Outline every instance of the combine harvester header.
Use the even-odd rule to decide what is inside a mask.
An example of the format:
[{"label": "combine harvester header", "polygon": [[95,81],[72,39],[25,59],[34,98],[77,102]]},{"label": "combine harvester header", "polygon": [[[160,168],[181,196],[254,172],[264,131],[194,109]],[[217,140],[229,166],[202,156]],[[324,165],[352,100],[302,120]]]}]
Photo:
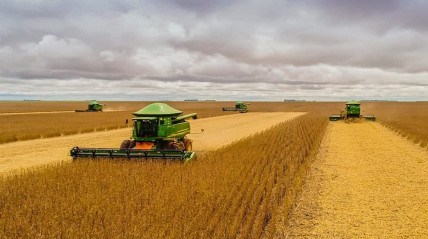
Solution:
[{"label": "combine harvester header", "polygon": [[360,114],[361,110],[360,103],[361,102],[352,100],[348,102],[347,101],[344,111],[343,111],[338,115],[330,115],[329,120],[331,121],[346,120],[350,119],[350,120],[354,119],[361,118],[371,121],[375,121],[376,117],[374,115],[370,115],[364,116]]},{"label": "combine harvester header", "polygon": [[119,148],[83,148],[76,146],[71,149],[70,154],[74,159],[83,157],[96,158],[126,158],[130,159],[134,158],[153,159],[178,159],[183,161],[187,161],[193,158],[195,154],[192,150],[192,141],[185,136],[190,133],[190,123],[185,120],[190,118],[197,119],[197,113],[183,115],[182,112],[164,103],[153,103],[134,113],[133,124],[133,130],[131,140],[124,140],[121,144]]}]

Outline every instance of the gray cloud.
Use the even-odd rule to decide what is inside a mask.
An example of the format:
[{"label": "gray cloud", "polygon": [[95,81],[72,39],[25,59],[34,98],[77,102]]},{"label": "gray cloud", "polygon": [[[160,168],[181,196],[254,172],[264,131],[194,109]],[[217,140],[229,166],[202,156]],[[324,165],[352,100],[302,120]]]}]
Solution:
[{"label": "gray cloud", "polygon": [[[353,96],[410,99],[427,99],[428,39],[428,3],[420,0],[410,1],[399,0],[387,1],[315,0],[293,1],[224,1],[170,0],[166,1],[108,0],[83,1],[47,0],[5,0],[0,2],[0,99],[29,95],[50,97],[79,99],[94,94],[107,98],[122,97],[135,99],[140,96],[158,98],[172,97],[178,99],[194,94],[203,97],[225,99],[239,96],[250,99],[278,99],[307,96],[323,99],[345,98]],[[88,86],[93,89],[85,91],[75,85]],[[54,94],[61,87],[62,94]]]}]

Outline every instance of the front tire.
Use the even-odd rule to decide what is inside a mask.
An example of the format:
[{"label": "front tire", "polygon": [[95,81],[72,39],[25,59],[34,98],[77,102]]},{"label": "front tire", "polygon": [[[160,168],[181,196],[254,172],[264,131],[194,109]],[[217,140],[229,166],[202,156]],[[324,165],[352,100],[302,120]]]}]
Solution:
[{"label": "front tire", "polygon": [[132,140],[129,145],[128,148],[131,149],[135,147],[136,145],[136,141],[134,140]]},{"label": "front tire", "polygon": [[125,140],[121,143],[120,148],[121,149],[128,149],[131,143],[131,140]]},{"label": "front tire", "polygon": [[186,139],[183,141],[185,146],[185,151],[192,151],[192,141],[188,139]]},{"label": "front tire", "polygon": [[167,143],[166,149],[181,150],[185,150],[185,144],[181,141],[176,142],[172,141]]}]

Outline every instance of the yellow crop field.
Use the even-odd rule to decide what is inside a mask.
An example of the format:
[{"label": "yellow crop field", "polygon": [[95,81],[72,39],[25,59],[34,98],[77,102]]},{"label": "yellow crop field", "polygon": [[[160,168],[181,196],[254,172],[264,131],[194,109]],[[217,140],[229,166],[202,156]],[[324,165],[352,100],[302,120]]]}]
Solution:
[{"label": "yellow crop field", "polygon": [[[86,102],[42,102],[0,102],[0,144],[10,142],[49,137],[121,128],[126,127],[126,119],[130,120],[133,112],[153,102],[114,102],[110,101],[104,102],[106,106],[106,112],[98,113],[85,113],[63,112],[86,108]],[[425,123],[428,116],[428,102],[365,102],[362,106],[363,114],[375,114],[381,123],[424,147],[428,145],[428,130]],[[326,117],[330,114],[339,113],[343,108],[343,103],[315,102],[251,102],[250,112],[319,112]],[[181,110],[185,113],[197,112],[200,118],[219,116],[233,113],[220,111],[223,106],[233,106],[234,102],[167,102],[172,106]],[[2,115],[2,113],[27,113],[21,114]],[[36,112],[55,112],[50,114],[40,114]]]},{"label": "yellow crop field", "polygon": [[[126,119],[130,120],[132,117],[132,113],[152,102],[101,102],[106,104],[105,112],[97,113],[88,113],[62,112],[63,111],[86,108],[86,102],[42,102],[0,102],[0,140],[0,144],[10,142],[41,138],[51,137],[97,131],[121,128],[126,127]],[[305,112],[328,108],[334,108],[338,103],[303,103],[263,102],[252,102],[250,108],[250,112],[273,112],[277,111],[286,112],[294,111]],[[222,115],[233,114],[233,112],[224,112],[220,109],[225,106],[233,106],[235,102],[168,102],[171,106],[181,110],[186,114],[189,113],[197,112],[199,118],[211,117]],[[3,114],[7,112],[12,113],[26,113],[24,114]],[[37,113],[39,112],[54,112],[52,113]]]},{"label": "yellow crop field", "polygon": [[[0,180],[0,234],[7,238],[26,237],[52,237],[79,238],[83,237],[114,238],[258,238],[269,235],[275,231],[276,211],[284,208],[284,202],[291,201],[295,194],[295,184],[304,166],[317,151],[327,124],[327,118],[313,114],[306,114],[290,122],[282,123],[268,130],[215,151],[200,155],[196,161],[186,165],[169,162],[101,161],[81,161],[46,167],[42,170],[31,171]],[[15,220],[10,218],[19,218],[19,222]]]},{"label": "yellow crop field", "polygon": [[[110,131],[104,130],[126,127],[125,121],[136,110],[145,106],[150,102],[116,102],[118,109],[99,113],[69,113],[65,112],[24,114],[12,114],[0,116],[2,130],[15,137],[8,141],[53,137],[49,139],[14,143],[2,146],[5,155],[0,158],[5,173],[8,166],[18,168],[36,167],[5,175],[0,181],[0,237],[11,238],[79,238],[83,237],[98,238],[270,238],[291,235],[300,236],[306,233],[307,224],[317,224],[318,217],[313,216],[313,221],[307,221],[307,214],[313,211],[323,216],[323,210],[311,206],[318,200],[334,205],[339,204],[321,189],[329,187],[336,189],[334,176],[305,177],[312,167],[312,161],[324,174],[341,172],[344,179],[354,172],[344,165],[340,172],[324,161],[330,157],[343,164],[345,157],[351,164],[362,152],[374,158],[372,151],[365,150],[376,144],[364,139],[370,134],[385,140],[385,151],[389,151],[390,141],[393,137],[378,123],[367,122],[348,125],[342,122],[328,123],[328,115],[338,113],[343,107],[343,103],[289,102],[251,102],[250,113],[243,114],[220,111],[223,106],[233,106],[233,102],[168,102],[174,107],[188,113],[197,112],[200,118],[211,118],[192,121],[194,143],[197,159],[186,164],[170,161],[106,160],[78,160],[71,163],[68,152],[71,145],[94,145],[98,147],[117,147],[123,139],[129,137],[130,129]],[[363,114],[375,114],[381,123],[423,146],[426,138],[425,103],[366,102],[362,104]],[[416,163],[424,163],[425,154],[411,147],[397,147],[397,159],[417,153]],[[302,191],[313,195],[300,202],[298,194]],[[55,138],[60,135],[72,135],[90,131],[104,131],[94,133]],[[311,234],[319,230],[329,232],[329,226],[319,229],[311,228]],[[346,182],[338,181],[344,188],[344,195],[348,195]],[[388,174],[375,173],[377,177],[390,178]],[[414,168],[412,159],[407,159],[409,168]],[[356,142],[347,145],[342,137]],[[296,205],[302,205],[303,212],[296,210]],[[68,109],[60,108],[43,109],[59,111]],[[359,133],[365,133],[366,137],[352,136]],[[310,187],[301,187],[306,180]],[[378,170],[388,173],[378,164]],[[362,166],[360,174],[367,173]],[[15,145],[25,149],[15,150]],[[340,150],[344,145],[350,149]],[[402,165],[399,160],[393,164]],[[359,183],[357,176],[354,183]],[[397,145],[402,144],[395,139]]]},{"label": "yellow crop field", "polygon": [[9,113],[32,112],[37,112],[60,111],[74,111],[75,109],[84,108],[86,107],[86,102],[77,102],[55,101],[50,102],[48,101],[5,101],[0,103],[0,113]]},{"label": "yellow crop field", "polygon": [[[73,111],[77,109],[86,109],[87,105],[87,102],[81,101],[77,102],[61,101],[4,101],[0,103],[0,115],[6,113],[50,112],[69,111]],[[334,109],[341,108],[344,103],[310,102],[250,102],[250,111],[260,112],[273,111],[307,111],[312,109],[328,107]],[[197,102],[169,101],[167,103],[172,106],[185,112],[194,110],[201,111],[201,110],[209,115],[209,113],[213,113],[213,115],[218,115],[215,112],[221,111],[221,107],[233,107],[235,102],[219,101],[201,101]],[[134,111],[154,102],[148,101],[100,101],[100,103],[105,104],[105,111]]]},{"label": "yellow crop field", "polygon": [[395,131],[401,135],[419,144],[423,147],[427,147],[428,143],[428,102],[380,102],[378,103],[368,103],[367,108],[377,114],[380,122],[389,128]]},{"label": "yellow crop field", "polygon": [[[82,133],[100,130],[113,129],[127,127],[126,122],[126,112],[104,112],[102,113],[75,113],[80,115],[74,115],[74,113],[38,114],[18,115],[10,115],[0,116],[0,126],[2,133],[0,137],[0,143],[26,140],[39,138],[54,137],[58,136]],[[127,112],[128,116],[131,112]]]},{"label": "yellow crop field", "polygon": [[[319,153],[311,166],[300,196],[294,201],[295,205],[283,227],[279,227],[275,238],[405,238],[428,238],[427,224],[428,194],[428,151],[416,144],[376,122],[363,121],[348,123],[339,121],[330,123],[320,148]],[[421,123],[421,127],[428,127],[427,123]],[[405,120],[398,123],[405,126]]]},{"label": "yellow crop field", "polygon": [[293,1],[111,0],[83,1],[47,0],[0,0],[0,238],[61,239],[243,239],[428,238],[428,1],[332,1]]},{"label": "yellow crop field", "polygon": [[[151,102],[107,102],[107,107],[105,112],[80,113],[70,112],[60,112],[76,108],[81,109],[85,109],[86,105],[81,103],[67,103],[63,104],[55,102],[18,102],[13,104],[16,108],[14,112],[11,102],[2,102],[0,105],[0,112],[25,113],[25,114],[0,114],[0,143],[4,143],[25,140],[74,134],[127,127],[126,123],[126,119],[131,120],[133,112],[149,104]],[[183,110],[184,113],[198,112],[198,116],[201,118],[222,115],[231,113],[221,111],[221,107],[210,102],[198,104],[184,103],[179,102],[171,105]],[[50,111],[56,111],[52,113],[37,113],[40,112],[48,112]]]}]

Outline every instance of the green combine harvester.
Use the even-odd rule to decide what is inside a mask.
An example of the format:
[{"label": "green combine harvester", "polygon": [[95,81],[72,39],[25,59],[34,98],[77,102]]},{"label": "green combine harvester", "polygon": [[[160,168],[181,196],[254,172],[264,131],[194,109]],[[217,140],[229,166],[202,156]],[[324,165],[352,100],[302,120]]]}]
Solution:
[{"label": "green combine harvester", "polygon": [[186,135],[190,133],[190,123],[185,120],[190,118],[197,119],[197,113],[185,115],[180,111],[164,103],[153,103],[134,113],[133,124],[133,130],[131,140],[124,140],[121,144],[119,148],[83,148],[76,146],[71,149],[70,154],[74,159],[85,157],[90,158],[126,158],[131,159],[135,158],[146,159],[177,159],[183,161],[191,160],[196,155],[192,150],[192,144],[191,140],[187,139]]},{"label": "green combine harvester", "polygon": [[251,105],[248,103],[240,102],[236,102],[235,105],[235,107],[223,107],[222,110],[225,111],[238,111],[240,113],[244,113],[248,112],[248,105]]},{"label": "green combine harvester", "polygon": [[88,104],[88,108],[85,110],[75,110],[75,112],[102,112],[105,105],[99,103],[95,100],[91,100]]},{"label": "green combine harvester", "polygon": [[361,111],[360,102],[352,100],[348,102],[347,101],[344,111],[343,111],[338,115],[330,115],[329,119],[330,121],[347,120],[351,120],[361,118],[371,121],[375,121],[376,117],[373,115],[369,115],[365,116],[361,115]]}]

